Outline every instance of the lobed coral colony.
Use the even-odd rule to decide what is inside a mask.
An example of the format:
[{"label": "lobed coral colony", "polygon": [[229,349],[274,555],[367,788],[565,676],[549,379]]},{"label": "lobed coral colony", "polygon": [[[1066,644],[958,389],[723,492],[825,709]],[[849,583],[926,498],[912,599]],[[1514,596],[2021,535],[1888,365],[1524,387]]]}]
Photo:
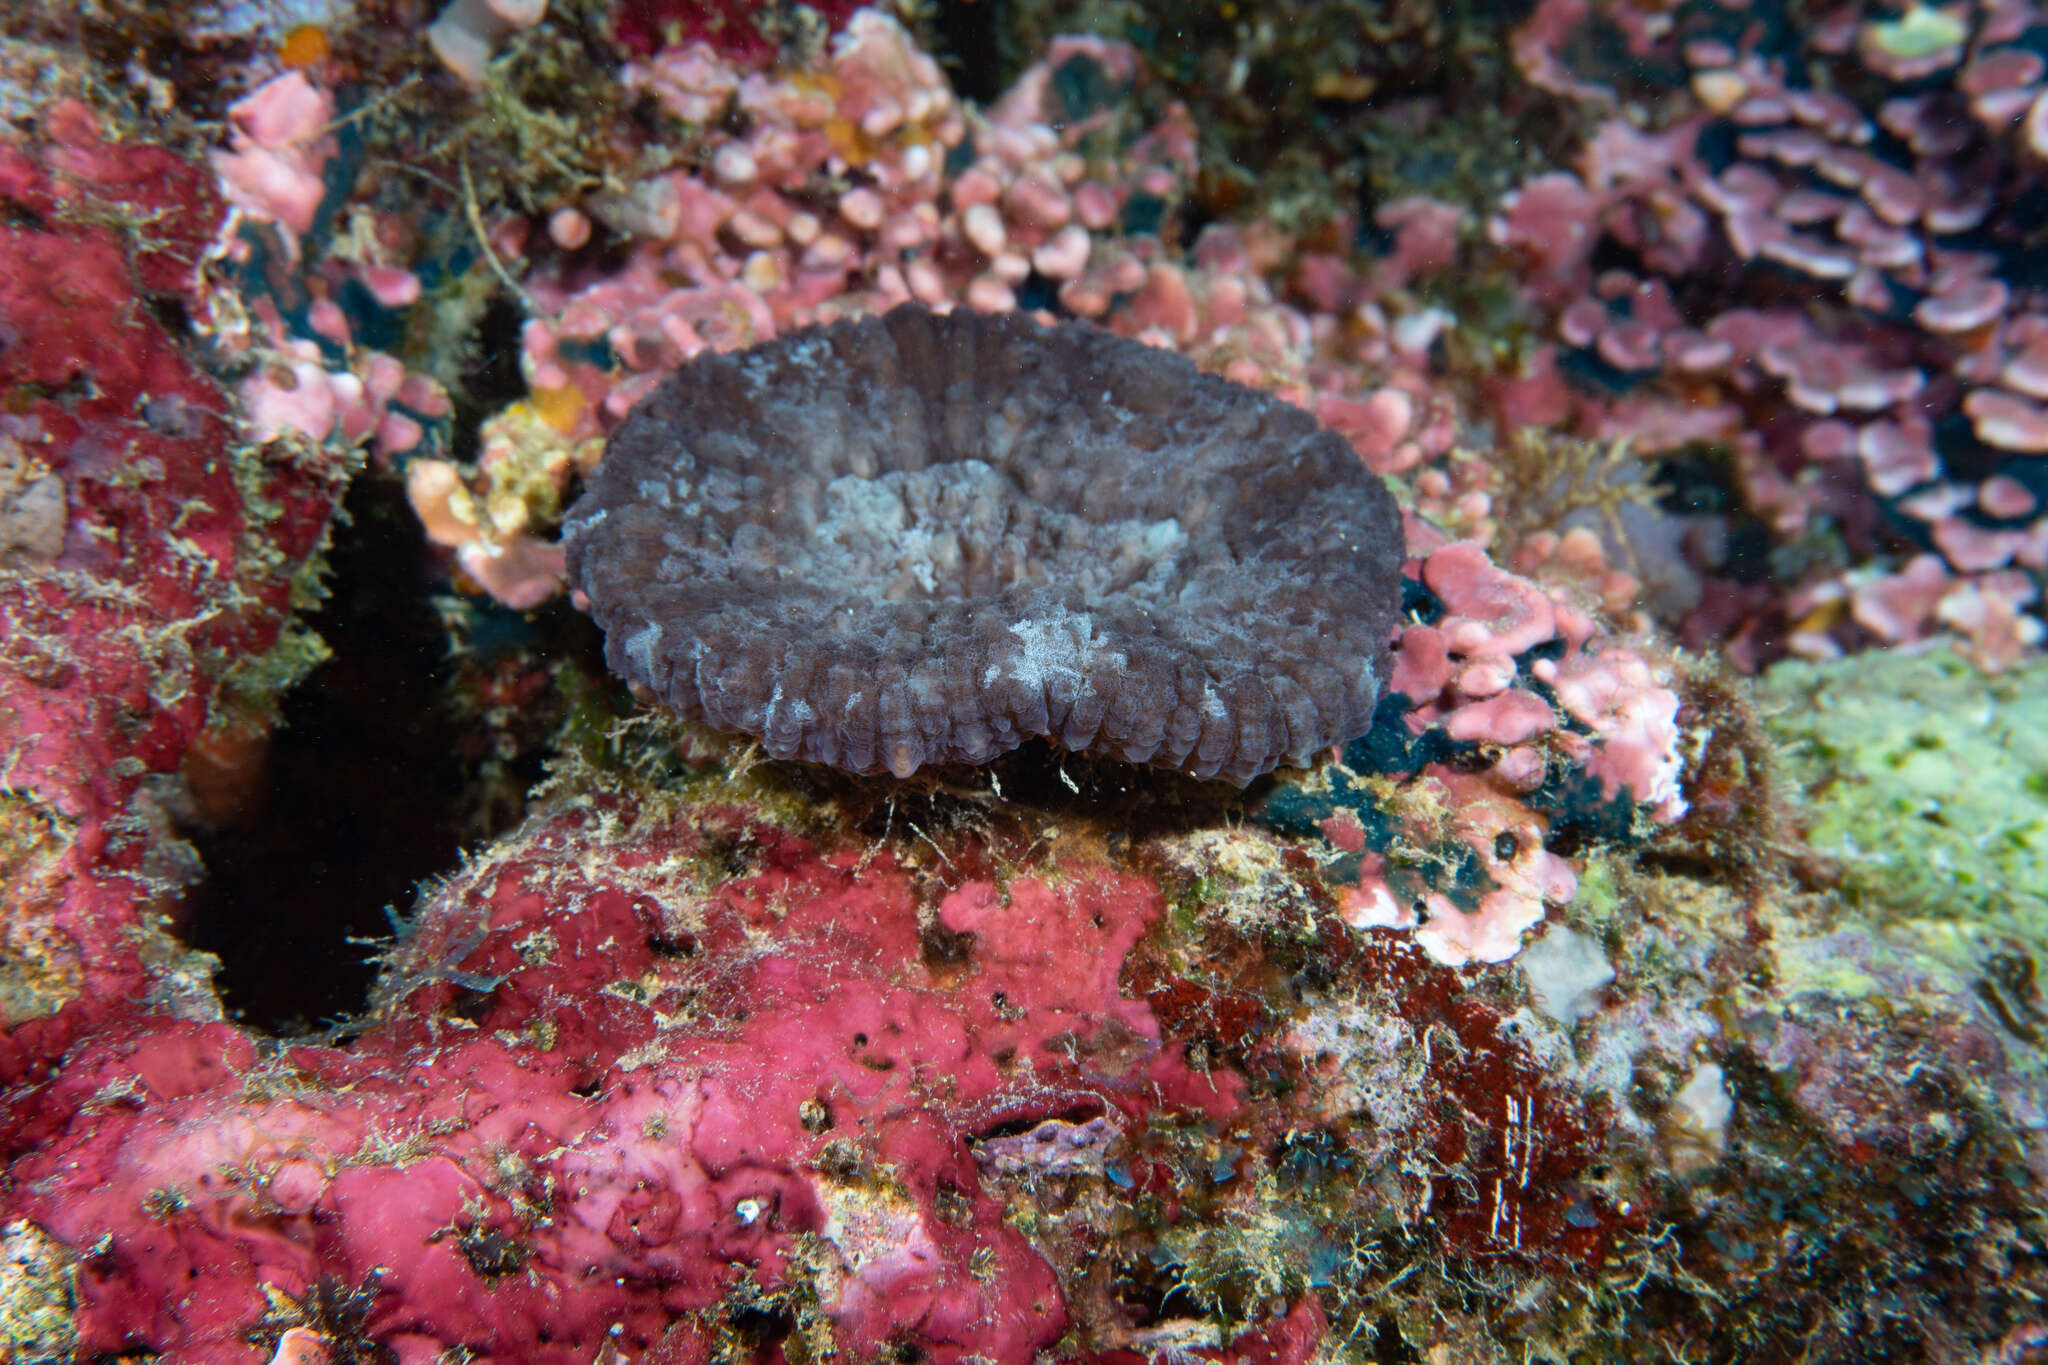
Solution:
[{"label": "lobed coral colony", "polygon": [[1399,595],[1400,528],[1394,501],[1345,444],[1299,410],[1249,388],[1206,377],[1185,360],[1076,323],[1045,328],[1006,314],[940,316],[908,304],[873,322],[835,324],[732,355],[702,354],[638,403],[608,443],[601,469],[564,524],[569,573],[606,629],[611,665],[692,719],[759,736],[765,753],[908,777],[929,762],[981,763],[1033,736],[1237,783],[1363,732],[1379,697]]},{"label": "lobed coral colony", "polygon": [[0,1363],[635,1365],[2048,1361],[2048,664],[2043,663],[2048,344],[2039,263],[2048,168],[2048,18],[2025,0],[1758,4],[1548,0],[1505,7],[1037,0],[863,8],[718,0],[262,0],[167,7],[120,1],[0,12]]}]

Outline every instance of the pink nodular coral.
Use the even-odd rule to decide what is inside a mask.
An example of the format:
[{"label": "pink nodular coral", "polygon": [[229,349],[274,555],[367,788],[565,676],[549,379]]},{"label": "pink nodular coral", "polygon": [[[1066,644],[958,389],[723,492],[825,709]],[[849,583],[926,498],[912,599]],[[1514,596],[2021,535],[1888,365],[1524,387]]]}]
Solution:
[{"label": "pink nodular coral", "polygon": [[289,229],[284,241],[295,251],[298,238],[311,231],[316,213],[324,195],[323,170],[335,147],[326,133],[335,113],[332,95],[312,84],[303,72],[292,70],[273,78],[230,107],[230,149],[212,156],[228,201],[246,213]]}]

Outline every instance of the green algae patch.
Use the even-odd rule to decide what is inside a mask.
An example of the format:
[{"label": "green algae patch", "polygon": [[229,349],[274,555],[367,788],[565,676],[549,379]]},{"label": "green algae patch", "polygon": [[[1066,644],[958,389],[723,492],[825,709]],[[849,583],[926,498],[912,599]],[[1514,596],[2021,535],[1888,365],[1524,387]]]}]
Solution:
[{"label": "green algae patch", "polygon": [[2048,662],[2036,661],[2001,675],[1987,676],[1945,649],[1918,655],[1872,654],[1820,664],[1779,664],[1760,682],[1759,700],[1789,776],[1799,789],[1811,847],[1841,864],[1845,892],[1854,902],[1914,918],[1929,918],[2017,934],[2034,944],[2048,943]]}]

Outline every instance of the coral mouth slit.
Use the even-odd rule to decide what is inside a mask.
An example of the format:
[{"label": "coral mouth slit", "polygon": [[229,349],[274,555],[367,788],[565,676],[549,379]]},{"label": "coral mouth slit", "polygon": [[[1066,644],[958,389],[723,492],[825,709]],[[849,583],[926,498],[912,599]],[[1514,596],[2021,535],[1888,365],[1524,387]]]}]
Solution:
[{"label": "coral mouth slit", "polygon": [[1393,499],[1342,439],[1272,396],[1199,373],[1188,361],[1089,326],[904,307],[883,316],[811,329],[740,353],[703,355],[677,370],[627,416],[567,525],[568,571],[606,633],[610,667],[689,718],[757,737],[768,754],[905,777],[930,764],[987,762],[1032,738],[1238,783],[1365,730],[1380,692],[1398,603],[1402,534]]}]

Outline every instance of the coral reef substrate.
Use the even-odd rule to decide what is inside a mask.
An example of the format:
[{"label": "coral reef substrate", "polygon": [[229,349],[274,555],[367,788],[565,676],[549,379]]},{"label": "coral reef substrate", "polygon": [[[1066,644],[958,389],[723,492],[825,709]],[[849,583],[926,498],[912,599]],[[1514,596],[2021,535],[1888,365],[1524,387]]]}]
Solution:
[{"label": "coral reef substrate", "polygon": [[[2038,761],[2041,534],[2032,228],[2043,143],[2037,17],[2028,6],[1827,4],[1793,22],[1751,9],[1546,0],[1521,14],[1327,12],[1298,34],[1233,5],[1166,39],[1131,5],[1041,45],[999,94],[931,47],[960,17],[815,7],[458,0],[443,7],[296,2],[177,10],[123,4],[0,14],[0,945],[0,1358],[284,1363],[1343,1360],[2028,1361],[2048,1347]],[[1317,725],[1188,743],[1229,776],[1306,760],[1236,791],[1151,767],[1105,702],[1107,751],[1027,743],[966,771],[893,747],[950,733],[876,712],[867,777],[785,761],[764,705],[758,746],[642,705],[594,666],[595,634],[562,592],[572,576],[604,612],[590,523],[564,548],[566,505],[626,507],[625,457],[670,372],[727,375],[816,343],[946,327],[1028,351],[1097,346],[1168,430],[1201,418],[1151,385],[1216,396],[1308,448],[1376,528],[1374,597],[1324,624],[1381,673]],[[307,629],[349,483],[416,521],[420,545],[378,587],[445,624],[448,649],[397,648],[421,684],[358,700],[402,730],[406,695],[438,695],[487,819],[374,946],[325,938],[291,882],[241,908],[377,980],[363,1008],[316,1034],[268,1029],[189,944],[200,858],[264,803],[280,700],[328,651]],[[1204,490],[1166,488],[1136,539],[1011,565],[1112,585],[1118,548],[1193,532]],[[1447,70],[1485,71],[1519,152],[1476,172]],[[1294,497],[1212,527],[1239,568],[1308,546]],[[785,467],[736,497],[726,551],[772,559],[779,541],[739,524],[805,491]],[[840,547],[914,603],[943,556],[899,542]],[[1278,124],[1213,125],[1293,81],[1289,99],[1344,139],[1291,148]],[[1210,616],[1193,653],[1250,652],[1233,630],[1301,606],[1279,594]],[[325,790],[413,782],[333,743]],[[1277,145],[1270,196],[1217,157]],[[1037,457],[1012,472],[1058,481],[1078,466]],[[1077,387],[1054,429],[1091,432]]]}]

